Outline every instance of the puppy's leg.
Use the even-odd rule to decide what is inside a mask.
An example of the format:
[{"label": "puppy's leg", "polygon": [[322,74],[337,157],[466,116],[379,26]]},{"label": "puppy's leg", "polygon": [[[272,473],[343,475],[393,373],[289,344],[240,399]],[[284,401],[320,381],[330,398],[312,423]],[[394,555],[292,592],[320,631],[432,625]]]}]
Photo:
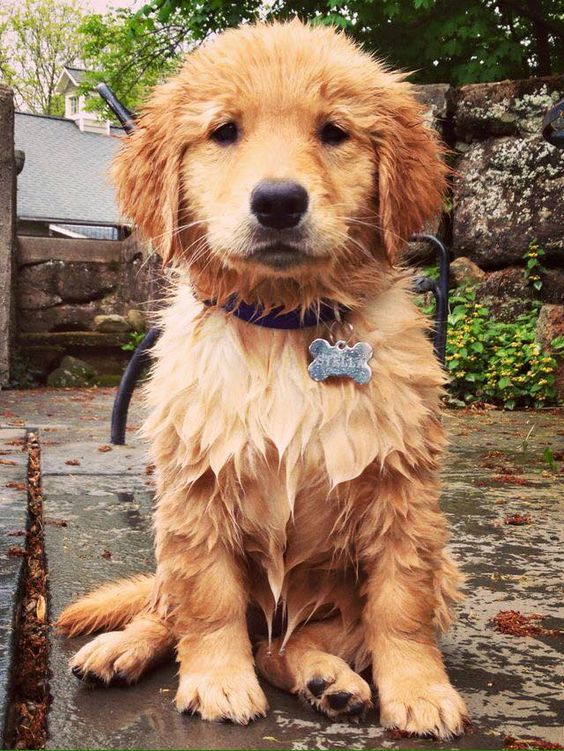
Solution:
[{"label": "puppy's leg", "polygon": [[362,631],[361,627],[345,634],[340,617],[329,620],[306,625],[292,635],[282,653],[280,653],[280,639],[274,640],[270,649],[267,641],[259,643],[256,659],[259,671],[273,685],[303,697],[318,710],[333,718],[340,716],[357,717],[363,714],[371,704],[371,690],[366,681],[349,667],[348,661],[352,660],[359,649],[359,645],[362,640]]},{"label": "puppy's leg", "polygon": [[[456,570],[446,557],[443,548],[446,538],[445,522],[438,505],[436,481],[431,477],[408,481],[403,475],[398,475],[385,484],[374,503],[375,518],[365,527],[364,567],[368,577],[365,589],[366,603],[364,614],[367,645],[372,655],[374,679],[379,692],[381,721],[384,726],[397,728],[417,735],[434,735],[445,739],[461,733],[467,713],[464,703],[449,681],[436,640],[436,626],[446,624],[449,598],[455,597],[457,580]],[[374,530],[370,541],[368,527]]]},{"label": "puppy's leg", "polygon": [[115,631],[102,634],[91,641],[79,650],[70,661],[70,667],[77,677],[87,680],[94,680],[108,684],[114,682],[134,683],[150,667],[172,653],[173,643],[173,636],[169,628],[155,616],[147,614],[138,616],[121,631]]},{"label": "puppy's leg", "polygon": [[[246,620],[248,589],[242,566],[229,542],[229,528],[227,523],[220,525],[220,531],[212,526],[211,513],[202,513],[190,528],[174,531],[164,512],[158,519],[157,554],[158,607],[166,614],[175,636],[179,666],[179,686],[175,701],[179,712],[198,712],[204,720],[228,719],[243,725],[267,712],[267,701],[256,676]],[[198,497],[183,501],[191,509],[197,509]]]}]

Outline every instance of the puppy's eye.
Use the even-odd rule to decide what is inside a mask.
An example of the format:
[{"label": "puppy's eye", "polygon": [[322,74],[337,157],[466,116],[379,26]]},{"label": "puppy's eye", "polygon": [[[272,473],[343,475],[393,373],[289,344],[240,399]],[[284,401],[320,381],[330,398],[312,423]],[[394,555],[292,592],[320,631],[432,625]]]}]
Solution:
[{"label": "puppy's eye", "polygon": [[348,133],[334,123],[328,122],[323,126],[319,132],[319,137],[322,143],[328,145],[338,145],[349,139]]},{"label": "puppy's eye", "polygon": [[237,125],[231,121],[222,125],[212,132],[210,136],[216,143],[223,145],[227,145],[235,143],[238,140],[239,132]]}]

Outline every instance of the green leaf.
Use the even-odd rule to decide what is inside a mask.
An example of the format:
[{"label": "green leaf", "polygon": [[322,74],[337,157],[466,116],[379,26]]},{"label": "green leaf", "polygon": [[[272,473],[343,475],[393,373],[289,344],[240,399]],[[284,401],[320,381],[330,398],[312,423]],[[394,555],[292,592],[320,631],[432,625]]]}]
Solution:
[{"label": "green leaf", "polygon": [[553,472],[556,471],[557,467],[555,460],[553,451],[551,447],[545,447],[543,454],[543,458]]}]

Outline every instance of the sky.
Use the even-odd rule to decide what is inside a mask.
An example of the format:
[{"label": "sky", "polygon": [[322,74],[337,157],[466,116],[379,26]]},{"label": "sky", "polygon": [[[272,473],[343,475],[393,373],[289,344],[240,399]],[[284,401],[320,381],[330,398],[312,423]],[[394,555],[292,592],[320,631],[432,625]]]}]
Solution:
[{"label": "sky", "polygon": [[84,6],[89,8],[98,13],[103,13],[113,7],[125,7],[137,10],[142,5],[146,4],[146,0],[83,0]]}]

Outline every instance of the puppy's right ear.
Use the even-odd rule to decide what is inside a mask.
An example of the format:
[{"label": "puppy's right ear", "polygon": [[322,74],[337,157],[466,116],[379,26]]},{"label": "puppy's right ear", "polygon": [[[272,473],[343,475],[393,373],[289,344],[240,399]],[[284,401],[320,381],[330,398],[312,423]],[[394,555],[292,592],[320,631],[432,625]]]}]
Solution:
[{"label": "puppy's right ear", "polygon": [[175,131],[173,113],[178,94],[178,83],[173,80],[156,89],[147,103],[132,135],[123,138],[121,147],[113,163],[112,176],[117,188],[117,199],[123,216],[133,221],[150,241],[165,263],[181,253],[179,234],[180,188],[180,167],[186,144]]}]

